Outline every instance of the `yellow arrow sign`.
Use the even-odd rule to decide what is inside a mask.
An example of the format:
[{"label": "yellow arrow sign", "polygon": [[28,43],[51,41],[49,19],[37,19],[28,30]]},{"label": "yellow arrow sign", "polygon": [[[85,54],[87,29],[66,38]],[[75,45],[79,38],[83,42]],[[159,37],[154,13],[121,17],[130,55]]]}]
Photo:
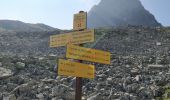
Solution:
[{"label": "yellow arrow sign", "polygon": [[76,30],[86,29],[87,27],[87,12],[80,12],[82,13],[74,14],[73,27],[73,29]]},{"label": "yellow arrow sign", "polygon": [[69,58],[81,60],[85,60],[88,61],[101,63],[106,64],[110,64],[110,58],[111,54],[108,52],[103,51],[99,50],[98,50],[87,48],[82,47],[69,44],[68,46],[67,44],[67,50],[66,57]]},{"label": "yellow arrow sign", "polygon": [[55,47],[64,46],[68,44],[79,44],[91,42],[94,42],[94,29],[90,30],[88,30],[73,32],[64,34],[54,35],[50,36],[50,47]]},{"label": "yellow arrow sign", "polygon": [[58,75],[73,76],[77,77],[90,78],[94,78],[95,74],[95,67],[93,65],[89,65],[75,62],[72,62],[68,60],[59,59],[59,62]]}]

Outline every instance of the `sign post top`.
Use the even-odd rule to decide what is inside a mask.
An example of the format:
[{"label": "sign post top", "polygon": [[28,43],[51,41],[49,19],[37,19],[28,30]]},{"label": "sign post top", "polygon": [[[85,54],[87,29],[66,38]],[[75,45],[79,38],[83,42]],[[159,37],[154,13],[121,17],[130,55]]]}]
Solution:
[{"label": "sign post top", "polygon": [[79,11],[79,13],[84,13],[84,11]]},{"label": "sign post top", "polygon": [[74,14],[73,26],[73,30],[78,30],[87,29],[87,12],[81,11],[77,14]]}]

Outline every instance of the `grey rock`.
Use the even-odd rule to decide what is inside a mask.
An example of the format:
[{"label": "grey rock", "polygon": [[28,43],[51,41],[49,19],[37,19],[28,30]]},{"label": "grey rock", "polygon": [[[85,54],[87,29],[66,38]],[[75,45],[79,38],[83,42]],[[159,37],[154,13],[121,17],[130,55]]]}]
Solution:
[{"label": "grey rock", "polygon": [[124,89],[129,93],[136,93],[136,92],[139,88],[140,86],[138,84],[134,83],[129,85]]},{"label": "grey rock", "polygon": [[6,86],[7,84],[7,89],[8,91],[12,91],[12,90],[19,85],[12,83],[7,83]]},{"label": "grey rock", "polygon": [[123,83],[124,87],[127,85],[134,83],[133,82],[131,77],[127,77],[127,78],[123,80]]},{"label": "grey rock", "polygon": [[99,93],[95,94],[94,94],[87,98],[87,100],[102,100],[101,94]]},{"label": "grey rock", "polygon": [[16,64],[16,68],[19,69],[24,69],[25,67],[25,63],[21,62],[17,62]]},{"label": "grey rock", "polygon": [[1,79],[7,78],[13,75],[13,72],[9,69],[5,69],[7,68],[0,67],[0,79]]},{"label": "grey rock", "polygon": [[159,77],[158,79],[154,79],[156,80],[154,81],[157,86],[162,86],[166,85],[167,81],[165,77]]},{"label": "grey rock", "polygon": [[36,97],[41,100],[44,100],[44,96],[41,92],[40,94],[36,94]]},{"label": "grey rock", "polygon": [[139,96],[130,95],[130,100],[139,100],[141,99],[137,97]]},{"label": "grey rock", "polygon": [[140,97],[138,98],[145,99],[153,99],[154,97],[153,92],[150,90],[144,87],[141,87],[139,90],[138,96]]},{"label": "grey rock", "polygon": [[131,70],[131,75],[134,76],[138,75],[139,74],[139,70],[138,69],[135,69]]},{"label": "grey rock", "polygon": [[74,91],[72,92],[68,92],[64,94],[63,98],[66,100],[75,100],[75,92]]},{"label": "grey rock", "polygon": [[113,84],[113,82],[112,78],[108,77],[110,78],[107,78],[107,83],[109,84]]},{"label": "grey rock", "polygon": [[0,94],[0,100],[4,99],[3,98],[3,96],[1,92]]},{"label": "grey rock", "polygon": [[4,99],[2,100],[17,100],[15,95],[13,94],[10,95],[2,98]]},{"label": "grey rock", "polygon": [[168,67],[163,65],[153,64],[150,65],[149,63],[148,68],[150,70],[168,70]]},{"label": "grey rock", "polygon": [[138,82],[140,82],[142,79],[141,75],[136,75],[135,80]]},{"label": "grey rock", "polygon": [[62,99],[57,98],[59,97],[54,97],[54,98],[51,99],[54,100],[64,100]]},{"label": "grey rock", "polygon": [[0,67],[2,67],[2,63],[0,61]]},{"label": "grey rock", "polygon": [[128,93],[126,93],[120,97],[120,100],[129,100],[130,98],[130,94]]},{"label": "grey rock", "polygon": [[111,95],[110,99],[112,100],[119,99],[121,96],[121,94],[117,93],[115,93]]},{"label": "grey rock", "polygon": [[17,87],[13,89],[10,93],[16,93],[19,94],[17,93],[22,94],[29,94],[32,89],[33,85],[34,84],[26,83],[24,84],[18,85]]},{"label": "grey rock", "polygon": [[57,96],[61,96],[64,95],[64,94],[67,90],[68,87],[64,85],[60,85],[58,86],[54,86],[56,87],[52,88],[52,95],[53,97]]},{"label": "grey rock", "polygon": [[58,82],[54,79],[48,79],[46,78],[42,80],[42,82],[47,83],[56,84]]}]

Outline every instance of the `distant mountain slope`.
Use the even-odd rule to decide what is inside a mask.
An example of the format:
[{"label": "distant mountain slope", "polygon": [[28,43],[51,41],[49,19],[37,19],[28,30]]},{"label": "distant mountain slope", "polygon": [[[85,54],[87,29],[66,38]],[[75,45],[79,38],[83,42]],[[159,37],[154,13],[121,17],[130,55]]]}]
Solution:
[{"label": "distant mountain slope", "polygon": [[161,24],[157,22],[153,15],[144,8],[139,0],[101,0],[101,2],[97,5],[96,5],[89,11],[88,16],[88,27],[92,28],[103,27],[121,26],[131,25],[135,25],[152,26],[160,26]]},{"label": "distant mountain slope", "polygon": [[48,26],[44,24],[35,24],[25,23],[20,21],[8,20],[0,20],[0,30],[4,30],[19,31],[29,32],[40,31],[52,31],[57,30],[55,28]]},{"label": "distant mountain slope", "polygon": [[[169,53],[170,56],[170,28],[166,28],[162,27],[158,28],[153,28],[138,26],[130,26],[126,27],[114,28],[103,29],[105,28],[97,29],[95,31],[95,42],[84,45],[91,48],[96,48],[96,49],[108,51],[112,53],[129,55],[138,54],[147,55],[156,53],[158,54]],[[65,31],[59,30],[58,31],[48,32],[18,32],[8,31],[0,32],[0,55],[3,54],[13,55],[17,54],[26,55],[31,54],[36,55],[38,54],[43,55],[48,54],[65,55],[65,45],[64,47],[52,48],[49,47],[49,39],[50,35],[66,33],[69,31]]]}]

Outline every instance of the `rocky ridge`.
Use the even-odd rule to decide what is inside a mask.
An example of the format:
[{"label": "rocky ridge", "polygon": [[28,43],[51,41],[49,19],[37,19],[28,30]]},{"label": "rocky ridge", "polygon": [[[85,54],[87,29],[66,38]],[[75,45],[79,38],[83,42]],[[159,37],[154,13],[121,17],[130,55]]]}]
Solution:
[{"label": "rocky ridge", "polygon": [[144,8],[140,1],[141,0],[101,0],[101,2],[93,7],[92,8],[88,13],[88,27],[91,28],[108,27],[120,26],[131,25],[135,25],[152,26],[161,26],[161,24],[157,22],[154,16],[148,11]]},{"label": "rocky ridge", "polygon": [[[162,27],[157,27],[153,28],[140,26],[127,26],[125,27],[120,27],[114,28],[116,27],[110,28],[106,28],[96,29],[95,32],[95,42],[87,45],[87,47],[95,48],[112,52],[113,53],[126,55],[127,54],[138,54],[136,55],[142,54],[146,55],[151,54],[149,55],[163,53],[169,54],[169,47],[170,40],[169,38],[170,28]],[[11,55],[49,55],[53,54],[58,55],[63,55],[65,51],[64,47],[54,48],[50,48],[49,45],[49,39],[50,35],[66,33],[70,32],[68,31],[62,31],[42,32],[16,32],[2,31],[4,32],[0,32],[0,54]]]},{"label": "rocky ridge", "polygon": [[54,28],[47,25],[43,24],[40,23],[36,24],[25,23],[20,21],[14,20],[0,20],[0,31],[5,31],[3,30],[7,31],[11,31],[24,32],[38,32],[49,31],[53,31],[58,30]]}]

